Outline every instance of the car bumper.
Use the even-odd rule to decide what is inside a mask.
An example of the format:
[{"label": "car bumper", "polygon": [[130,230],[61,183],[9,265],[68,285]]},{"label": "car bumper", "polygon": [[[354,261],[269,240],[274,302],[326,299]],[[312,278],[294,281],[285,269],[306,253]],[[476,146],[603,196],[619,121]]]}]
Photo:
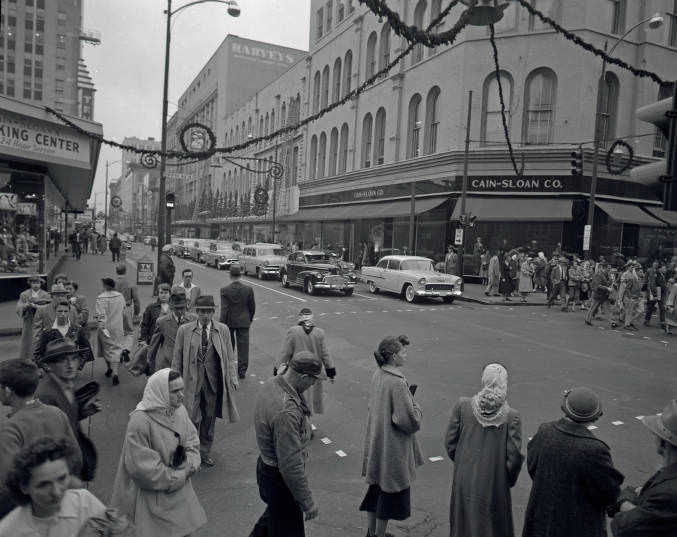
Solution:
[{"label": "car bumper", "polygon": [[330,283],[318,282],[314,284],[315,289],[338,290],[353,289],[355,286],[355,282],[347,282],[342,284],[336,283]]},{"label": "car bumper", "polygon": [[217,264],[219,269],[228,269],[233,265],[238,264],[238,262],[236,261],[219,261]]},{"label": "car bumper", "polygon": [[462,296],[463,292],[459,289],[445,290],[435,290],[415,289],[416,296],[427,297],[455,297]]},{"label": "car bumper", "polygon": [[259,269],[263,276],[278,276],[279,278],[280,272],[280,268],[270,268],[262,267]]}]

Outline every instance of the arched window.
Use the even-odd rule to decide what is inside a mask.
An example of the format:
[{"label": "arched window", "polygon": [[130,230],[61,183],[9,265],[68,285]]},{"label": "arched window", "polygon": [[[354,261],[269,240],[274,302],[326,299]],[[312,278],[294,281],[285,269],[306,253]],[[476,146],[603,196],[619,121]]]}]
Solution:
[{"label": "arched window", "polygon": [[[480,138],[483,144],[494,142],[501,142],[505,141],[505,136],[502,124],[501,110],[498,84],[498,80],[495,73],[492,73],[485,79],[483,91],[482,112],[482,120]],[[510,132],[511,108],[513,89],[513,80],[510,74],[505,71],[501,71],[500,76],[501,85],[503,90],[504,102],[506,110],[506,119],[508,123],[508,128]]]},{"label": "arched window", "polygon": [[264,133],[266,137],[269,134],[270,130],[269,131],[270,125],[270,120],[269,115],[270,114],[266,113],[265,118],[265,129]]},{"label": "arched window", "polygon": [[600,106],[599,129],[600,141],[603,147],[607,147],[607,142],[615,137],[617,114],[619,87],[619,81],[616,75],[612,72],[605,72],[605,84],[600,77],[599,85]]},{"label": "arched window", "polygon": [[325,176],[326,152],[327,147],[327,143],[326,134],[323,132],[320,136],[319,141],[317,161],[317,172],[316,177],[321,178]]},{"label": "arched window", "polygon": [[343,97],[351,91],[352,67],[352,50],[347,50],[344,60],[343,77]]},{"label": "arched window", "polygon": [[275,112],[274,108],[271,112],[271,118],[270,133],[275,132],[276,128],[275,119]]},{"label": "arched window", "polygon": [[242,142],[246,141],[246,137],[247,138],[245,130],[246,130],[246,125],[244,121],[243,120],[241,127],[241,142]]},{"label": "arched window", "polygon": [[338,159],[338,174],[347,172],[348,148],[348,141],[349,129],[347,123],[344,123],[341,128],[340,137]]},{"label": "arched window", "polygon": [[311,139],[310,148],[310,152],[309,165],[308,172],[309,180],[315,179],[316,175],[317,162],[317,158],[318,144],[317,138],[314,134]]},{"label": "arched window", "polygon": [[376,70],[377,60],[376,55],[377,35],[375,31],[368,36],[366,52],[365,78],[368,79],[375,74]]},{"label": "arched window", "polygon": [[282,104],[281,111],[281,123],[280,127],[285,127],[286,125],[286,103],[283,102]]},{"label": "arched window", "polygon": [[[414,16],[413,23],[419,30],[424,30],[424,17],[427,6],[426,0],[419,0],[414,11]],[[424,47],[422,43],[417,43],[412,52],[412,57],[411,64],[414,65],[423,59],[423,51]]]},{"label": "arched window", "polygon": [[621,34],[625,32],[626,23],[626,19],[627,5],[626,0],[612,0],[612,12],[611,16],[612,26],[611,32],[615,34]]},{"label": "arched window", "polygon": [[329,157],[329,161],[328,176],[332,176],[336,175],[338,156],[338,130],[334,127],[331,131],[330,138]]},{"label": "arched window", "polygon": [[434,86],[428,93],[426,101],[425,132],[424,130],[424,154],[429,155],[437,152],[438,129],[439,121],[439,113],[438,108],[440,89],[438,86]]},{"label": "arched window", "polygon": [[253,134],[252,129],[252,120],[251,115],[248,119],[247,130],[247,135]]},{"label": "arched window", "polygon": [[548,68],[540,68],[531,72],[526,81],[525,88],[525,110],[523,128],[523,141],[528,144],[548,144],[552,139],[556,101],[556,74]]},{"label": "arched window", "polygon": [[386,113],[385,108],[382,107],[378,109],[375,117],[374,136],[374,154],[373,159],[374,165],[384,164],[385,137],[386,129]]},{"label": "arched window", "polygon": [[371,166],[372,133],[372,127],[373,121],[371,113],[367,113],[364,117],[362,131],[362,148],[361,161],[362,167],[367,168]]},{"label": "arched window", "polygon": [[321,88],[321,108],[325,108],[328,104],[329,90],[329,83],[330,73],[328,65],[326,65],[323,70],[322,75]]},{"label": "arched window", "polygon": [[259,129],[258,136],[263,136],[264,134],[264,120],[263,115],[260,116]]},{"label": "arched window", "polygon": [[314,78],[313,93],[313,102],[312,106],[313,114],[317,113],[320,108],[320,102],[321,80],[321,76],[319,70],[315,74]]},{"label": "arched window", "polygon": [[420,118],[420,108],[422,99],[420,94],[416,93],[412,97],[409,103],[408,114],[407,139],[407,158],[413,158],[419,156],[420,152],[420,133],[422,125]]},{"label": "arched window", "polygon": [[389,23],[385,23],[382,28],[381,33],[379,49],[379,70],[384,69],[390,62],[390,27]]},{"label": "arched window", "polygon": [[341,75],[341,59],[337,57],[334,64],[333,75],[333,81],[332,88],[333,86],[332,95],[332,102],[336,102],[340,99]]},{"label": "arched window", "polygon": [[236,143],[240,143],[239,127],[237,125],[235,128],[235,137]]},{"label": "arched window", "polygon": [[[440,15],[441,11],[441,0],[431,0],[430,19],[430,24]],[[428,50],[428,55],[430,56],[434,55],[437,51],[437,47],[430,47]],[[442,23],[438,23],[438,24],[433,31],[438,31],[439,27],[442,26]]]}]

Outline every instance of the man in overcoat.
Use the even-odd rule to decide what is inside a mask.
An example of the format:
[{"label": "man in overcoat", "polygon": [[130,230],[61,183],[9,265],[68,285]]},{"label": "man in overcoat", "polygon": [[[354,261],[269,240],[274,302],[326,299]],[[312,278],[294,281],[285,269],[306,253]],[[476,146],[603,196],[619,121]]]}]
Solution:
[{"label": "man in overcoat", "polygon": [[220,289],[221,303],[220,322],[226,324],[230,330],[232,347],[237,350],[238,370],[239,379],[245,379],[249,361],[249,329],[254,317],[256,308],[253,288],[241,282],[241,270],[239,265],[232,265],[230,269],[231,284]]},{"label": "man in overcoat", "polygon": [[641,421],[653,434],[657,452],[662,458],[662,468],[651,477],[643,486],[636,490],[629,488],[622,492],[616,510],[619,510],[612,520],[611,526],[614,537],[674,537],[677,533],[677,400],[673,400],[665,408],[660,416],[645,416]]},{"label": "man in overcoat", "polygon": [[598,396],[588,388],[580,387],[565,392],[562,408],[565,417],[557,421],[542,424],[528,445],[527,454],[527,467],[533,482],[525,516],[523,537],[606,537],[605,510],[616,502],[624,476],[613,466],[609,446],[596,437],[587,427],[602,415],[602,406]]},{"label": "man in overcoat", "polygon": [[212,295],[198,297],[195,307],[198,317],[197,321],[181,325],[178,329],[171,368],[181,374],[185,384],[185,407],[199,434],[202,465],[212,467],[215,463],[209,455],[213,441],[216,418],[224,418],[224,412],[231,423],[238,421],[239,417],[234,398],[234,392],[238,389],[237,362],[232,349],[228,327],[222,323],[211,320],[216,308]]},{"label": "man in overcoat", "polygon": [[154,330],[150,340],[147,357],[150,375],[161,369],[166,368],[171,366],[174,353],[176,337],[179,326],[195,319],[192,317],[186,317],[186,311],[187,301],[184,293],[174,293],[169,297],[170,313],[159,317],[156,322]]}]

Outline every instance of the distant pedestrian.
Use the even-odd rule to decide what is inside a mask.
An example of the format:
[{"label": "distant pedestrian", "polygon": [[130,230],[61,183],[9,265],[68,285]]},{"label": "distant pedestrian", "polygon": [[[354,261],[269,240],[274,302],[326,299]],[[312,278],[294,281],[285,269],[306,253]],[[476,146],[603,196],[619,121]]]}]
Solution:
[{"label": "distant pedestrian", "polygon": [[514,537],[514,531],[510,490],[516,483],[523,461],[521,450],[521,415],[507,404],[508,373],[501,364],[489,364],[484,368],[482,376],[482,389],[472,398],[461,397],[454,407],[445,438],[447,453],[454,462],[454,469],[450,513],[450,537]]},{"label": "distant pedestrian", "polygon": [[409,341],[405,336],[384,338],[374,354],[378,367],[372,376],[367,415],[367,427],[363,460],[362,475],[369,487],[359,509],[368,513],[368,537],[385,537],[389,520],[406,520],[411,513],[410,487],[415,478],[415,468],[424,464],[424,459],[415,433],[421,428],[422,410],[414,398],[415,386],[410,386],[401,369],[407,358],[405,346]]},{"label": "distant pedestrian", "polygon": [[646,271],[646,304],[644,326],[649,326],[654,311],[657,307],[659,314],[659,320],[662,328],[665,324],[665,303],[667,287],[667,281],[665,275],[665,266],[655,260],[650,268]]},{"label": "distant pedestrian", "polygon": [[184,383],[179,373],[166,368],[155,372],[147,381],[142,400],[131,414],[127,428],[111,496],[111,505],[130,517],[134,524],[138,536],[151,537],[185,537],[204,525],[208,519],[193,488],[191,476],[200,468],[199,438],[183,404],[184,398]]},{"label": "distant pedestrian", "polygon": [[568,311],[568,301],[567,270],[568,262],[565,257],[553,258],[551,261],[552,267],[551,267],[549,279],[550,283],[550,293],[548,297],[547,307],[550,308],[558,296],[561,298],[561,307],[562,311]]},{"label": "distant pedestrian", "polygon": [[576,305],[580,303],[581,298],[580,294],[581,290],[581,284],[583,277],[582,269],[579,257],[574,256],[572,263],[569,267],[567,275],[568,279],[568,287],[567,294],[569,298],[568,303],[569,311],[575,311]]},{"label": "distant pedestrian", "polygon": [[605,509],[616,502],[624,476],[613,466],[609,446],[593,434],[587,427],[602,415],[602,405],[597,395],[587,388],[580,387],[565,392],[562,407],[565,417],[557,421],[542,424],[528,445],[527,454],[528,470],[533,482],[525,516],[523,537],[606,537]]},{"label": "distant pedestrian", "polygon": [[34,342],[33,335],[34,315],[39,305],[47,305],[52,301],[49,293],[41,288],[45,281],[41,276],[35,274],[27,277],[27,283],[31,286],[20,294],[16,307],[16,313],[22,321],[22,328],[20,350],[20,358],[33,360],[33,350]]},{"label": "distant pedestrian", "polygon": [[653,434],[657,453],[661,458],[661,467],[642,487],[635,489],[628,487],[620,495],[611,525],[614,537],[674,537],[677,533],[677,400],[673,400],[665,408],[660,416],[645,416],[641,421]]},{"label": "distant pedestrian", "polygon": [[74,308],[77,316],[79,326],[85,329],[85,333],[89,334],[89,332],[86,328],[89,320],[89,310],[87,302],[87,298],[83,295],[78,294],[79,285],[75,280],[70,280],[64,284],[67,292],[67,298],[72,307]]},{"label": "distant pedestrian", "polygon": [[256,308],[254,292],[251,286],[244,284],[241,280],[241,270],[239,265],[231,265],[230,270],[230,284],[220,289],[221,307],[219,320],[229,328],[232,346],[236,352],[238,367],[238,375],[240,379],[245,379],[249,363],[249,330],[254,318]]},{"label": "distant pedestrian", "polygon": [[485,250],[481,237],[477,237],[473,246],[473,263],[474,273],[480,275],[481,269],[481,257]]},{"label": "distant pedestrian", "polygon": [[521,296],[521,302],[527,302],[527,296],[534,291],[533,284],[534,267],[530,258],[525,255],[522,255],[519,267],[519,279],[518,290]]},{"label": "distant pedestrian", "polygon": [[490,257],[489,251],[485,249],[480,256],[480,266],[479,275],[481,279],[481,285],[486,286],[488,282],[488,272]]},{"label": "distant pedestrian", "polygon": [[125,336],[126,336],[122,359],[123,362],[128,362],[133,345],[134,337],[134,319],[138,317],[140,313],[140,301],[137,286],[129,283],[127,276],[127,268],[125,263],[121,263],[116,266],[116,271],[115,290],[122,294],[125,300],[124,323]]},{"label": "distant pedestrian", "polygon": [[456,275],[458,270],[458,255],[455,250],[451,244],[447,246],[447,252],[444,259],[445,273],[449,274]]},{"label": "distant pedestrian", "polygon": [[[309,308],[302,308],[299,313],[297,325],[288,329],[283,342],[279,358],[275,366],[274,373],[283,372],[293,356],[300,351],[309,351],[322,362],[326,374],[333,383],[336,375],[336,368],[330,354],[326,340],[325,332],[315,325],[313,313]],[[324,389],[322,383],[316,383],[312,389],[312,394],[307,401],[311,412],[317,414],[324,413]]]},{"label": "distant pedestrian", "polygon": [[126,344],[124,321],[125,300],[121,293],[115,290],[115,281],[111,278],[102,278],[103,292],[99,294],[96,300],[96,312],[98,324],[97,345],[98,351],[96,356],[102,356],[107,363],[106,377],[112,376],[112,384],[115,386],[119,384],[119,367],[122,352]]},{"label": "distant pedestrian", "polygon": [[254,416],[254,425],[259,453],[257,461],[256,475],[260,497],[266,504],[266,508],[248,537],[305,537],[304,522],[317,518],[319,511],[309,487],[307,472],[308,449],[311,439],[310,411],[302,394],[317,381],[327,379],[322,372],[323,365],[320,360],[307,351],[303,351],[293,356],[285,372],[267,380],[262,387],[257,398]]},{"label": "distant pedestrian", "polygon": [[510,256],[506,253],[500,266],[500,275],[499,292],[504,298],[504,302],[511,301],[511,296],[514,289],[513,284],[513,278],[514,274]]},{"label": "distant pedestrian", "polygon": [[498,253],[498,251],[495,251],[489,261],[487,278],[488,282],[484,294],[488,296],[498,296],[500,280],[501,279],[500,264]]},{"label": "distant pedestrian", "polygon": [[89,240],[90,233],[86,230],[82,232],[80,237],[81,249],[84,254],[88,254]]},{"label": "distant pedestrian", "polygon": [[193,271],[189,268],[187,268],[182,271],[182,281],[172,288],[172,292],[182,289],[186,296],[188,303],[187,310],[192,311],[195,307],[197,300],[201,295],[201,290],[199,286],[193,283]]},{"label": "distant pedestrian", "polygon": [[538,252],[537,257],[533,259],[534,271],[534,275],[533,279],[534,283],[534,291],[546,291],[546,273],[547,261],[543,252]]},{"label": "distant pedestrian", "polygon": [[585,322],[588,325],[592,325],[593,320],[599,311],[609,299],[612,288],[612,284],[609,275],[609,265],[605,263],[599,263],[595,273],[592,278],[591,284],[592,302],[590,307],[586,315]]},{"label": "distant pedestrian", "polygon": [[624,328],[631,331],[637,331],[634,321],[638,316],[638,305],[642,295],[642,285],[637,274],[637,267],[638,263],[631,259],[625,266],[625,271],[621,274],[618,301],[622,304]]},{"label": "distant pedestrian", "polygon": [[109,242],[109,248],[111,252],[112,256],[112,260],[114,263],[120,261],[120,250],[122,246],[122,242],[118,236],[117,232],[115,232]]},{"label": "distant pedestrian", "polygon": [[98,250],[101,255],[104,255],[106,251],[107,243],[107,239],[105,235],[103,234],[99,234],[97,238],[97,244]]}]

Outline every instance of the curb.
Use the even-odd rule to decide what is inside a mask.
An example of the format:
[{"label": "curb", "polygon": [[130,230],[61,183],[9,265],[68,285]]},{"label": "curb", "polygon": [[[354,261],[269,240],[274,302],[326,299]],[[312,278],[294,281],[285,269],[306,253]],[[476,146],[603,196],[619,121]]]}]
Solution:
[{"label": "curb", "polygon": [[490,306],[525,307],[536,307],[534,306],[544,307],[548,305],[544,303],[512,301],[507,303],[502,301],[500,302],[492,302],[480,299],[465,296],[455,297],[455,300],[460,301]]}]

